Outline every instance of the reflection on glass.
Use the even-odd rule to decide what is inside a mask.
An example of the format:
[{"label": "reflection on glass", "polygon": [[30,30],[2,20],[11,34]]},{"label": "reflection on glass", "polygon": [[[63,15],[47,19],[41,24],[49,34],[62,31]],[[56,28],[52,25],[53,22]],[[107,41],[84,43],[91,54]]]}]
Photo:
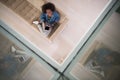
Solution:
[{"label": "reflection on glass", "polygon": [[18,75],[21,71],[22,73],[22,71],[27,65],[31,60],[31,57],[25,53],[25,52],[21,50],[17,50],[13,45],[11,48],[11,51],[0,57],[0,72],[1,78],[5,79],[3,80],[10,79],[16,79],[17,77],[17,73]]},{"label": "reflection on glass", "polygon": [[77,79],[84,80],[120,80],[120,49],[120,38],[119,34],[120,26],[120,14],[116,12],[114,12],[111,16],[107,22],[95,38],[93,42],[90,44],[89,48],[85,51],[83,56],[79,61],[74,67],[71,72],[71,74],[77,78]]},{"label": "reflection on glass", "polygon": [[53,76],[52,73],[51,73],[44,67],[42,66],[44,65],[40,64],[41,63],[37,61],[27,53],[20,48],[18,47],[12,42],[8,39],[2,34],[0,34],[0,80],[41,80],[39,79],[43,80],[47,80],[51,78]]},{"label": "reflection on glass", "polygon": [[100,47],[102,48],[100,48],[92,53],[91,54],[87,61],[86,61],[85,65],[84,65],[86,69],[100,77],[102,79],[106,80],[106,78],[108,78],[111,74],[115,72],[115,73],[117,76],[119,72],[120,74],[119,70],[120,72],[120,67],[119,69],[120,65],[120,53],[115,51],[109,50],[111,49]]}]

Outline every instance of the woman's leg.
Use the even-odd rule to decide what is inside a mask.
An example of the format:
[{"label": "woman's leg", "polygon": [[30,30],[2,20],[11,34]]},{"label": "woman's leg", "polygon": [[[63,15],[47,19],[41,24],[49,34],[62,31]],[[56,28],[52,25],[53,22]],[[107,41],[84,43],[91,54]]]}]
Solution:
[{"label": "woman's leg", "polygon": [[44,31],[44,35],[47,36],[51,33],[52,29],[52,27],[48,27],[50,28],[46,30],[46,29],[42,31]]},{"label": "woman's leg", "polygon": [[43,33],[43,28],[39,23],[37,26],[40,32]]}]

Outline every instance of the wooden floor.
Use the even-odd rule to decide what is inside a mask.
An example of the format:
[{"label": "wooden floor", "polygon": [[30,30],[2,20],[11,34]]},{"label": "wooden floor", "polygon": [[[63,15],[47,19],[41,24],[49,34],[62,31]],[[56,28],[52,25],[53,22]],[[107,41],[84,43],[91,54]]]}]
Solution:
[{"label": "wooden floor", "polygon": [[25,0],[13,0],[15,1],[11,0],[1,0],[1,2],[11,9],[23,18],[30,24],[32,24],[32,21],[37,18],[38,18],[40,14],[40,10],[35,7],[27,1]]},{"label": "wooden floor", "polygon": [[[39,17],[41,13],[41,6],[44,4],[42,3],[46,3],[46,1],[42,0],[39,1],[39,6],[38,4],[39,8],[34,4],[34,2],[35,0],[34,1],[28,0],[14,0],[14,3],[13,0],[0,0],[2,3],[12,10],[21,17],[25,20],[31,25],[38,31],[40,30],[36,27],[37,26],[32,23],[32,22],[36,20],[39,20]],[[61,25],[65,23],[66,19],[65,14],[64,16],[62,12],[58,10],[59,14],[60,12],[61,17],[59,25],[56,25],[55,27],[48,36],[49,37],[45,37],[51,40],[53,40],[56,36],[62,29],[63,27],[64,29],[64,25]]]},{"label": "wooden floor", "polygon": [[[97,0],[93,0],[89,1],[90,0],[85,1],[81,0],[80,1],[78,0],[74,1],[74,0],[69,1],[69,0],[62,1],[48,0],[49,1],[54,3],[58,9],[59,9],[66,14],[66,15],[69,20],[64,26],[64,30],[62,30],[62,32],[56,36],[56,39],[51,43],[46,40],[45,37],[40,34],[39,33],[30,23],[33,18],[32,17],[28,23],[27,18],[23,18],[19,15],[22,15],[24,12],[23,13],[18,15],[17,11],[13,11],[12,8],[7,8],[4,4],[3,6],[3,2],[1,3],[0,4],[0,20],[1,20],[7,24],[13,29],[17,32],[21,34],[27,40],[31,43],[38,48],[47,55],[51,57],[59,63],[62,63],[70,52],[74,49],[78,42],[83,36],[90,28],[90,24],[91,26],[92,24],[98,16],[99,14],[107,3],[109,1],[105,0],[100,0],[102,1]],[[35,9],[39,9],[39,7],[37,5],[35,6],[35,3],[39,2],[41,0],[34,0],[35,1],[31,3],[37,8]],[[33,0],[28,0],[26,0],[30,2],[33,1]],[[31,7],[31,5],[28,6]],[[94,6],[98,5],[97,6],[97,7]],[[25,14],[26,16],[28,15],[26,14]],[[3,1],[5,0],[0,0]],[[21,1],[23,0],[19,0]],[[66,4],[67,2],[67,6]]]}]

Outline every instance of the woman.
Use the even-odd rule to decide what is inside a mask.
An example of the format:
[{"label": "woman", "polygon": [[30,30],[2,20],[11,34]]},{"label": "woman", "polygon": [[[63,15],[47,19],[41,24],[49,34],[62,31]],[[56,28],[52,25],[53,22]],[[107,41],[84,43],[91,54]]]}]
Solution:
[{"label": "woman", "polygon": [[38,25],[39,30],[44,33],[46,33],[47,36],[51,31],[54,26],[55,28],[55,24],[57,24],[58,23],[60,19],[60,15],[59,14],[56,10],[55,5],[52,3],[49,2],[45,4],[42,6],[42,14],[40,16],[40,21],[34,21],[33,23],[37,25]]}]

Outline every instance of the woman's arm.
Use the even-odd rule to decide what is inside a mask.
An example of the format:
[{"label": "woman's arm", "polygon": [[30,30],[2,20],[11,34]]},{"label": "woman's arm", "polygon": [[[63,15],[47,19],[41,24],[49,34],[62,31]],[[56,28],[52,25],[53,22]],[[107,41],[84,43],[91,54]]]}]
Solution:
[{"label": "woman's arm", "polygon": [[46,16],[43,12],[40,16],[40,23],[45,22],[46,18]]},{"label": "woman's arm", "polygon": [[51,25],[54,26],[58,24],[60,20],[60,16],[57,11],[55,15],[54,14],[55,18],[55,22]]}]

